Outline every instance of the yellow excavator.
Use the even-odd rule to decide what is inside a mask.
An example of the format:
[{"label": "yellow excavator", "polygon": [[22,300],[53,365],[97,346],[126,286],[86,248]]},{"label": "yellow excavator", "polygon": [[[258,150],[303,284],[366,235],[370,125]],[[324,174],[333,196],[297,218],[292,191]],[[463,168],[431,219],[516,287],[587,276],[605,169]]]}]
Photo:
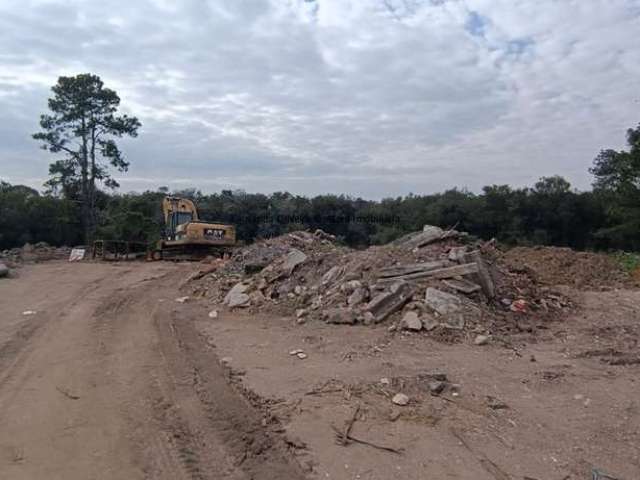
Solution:
[{"label": "yellow excavator", "polygon": [[236,243],[236,231],[234,226],[230,225],[200,221],[195,204],[191,200],[184,198],[169,196],[163,200],[162,207],[165,224],[163,238],[158,241],[156,248],[152,253],[152,259],[157,260],[198,260],[210,255],[223,257],[231,252]]}]

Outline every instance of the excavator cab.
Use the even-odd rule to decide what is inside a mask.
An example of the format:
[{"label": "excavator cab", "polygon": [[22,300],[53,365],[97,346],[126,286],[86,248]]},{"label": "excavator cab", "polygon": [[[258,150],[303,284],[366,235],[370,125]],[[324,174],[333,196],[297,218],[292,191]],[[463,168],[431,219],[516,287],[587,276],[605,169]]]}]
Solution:
[{"label": "excavator cab", "polygon": [[163,201],[162,206],[165,224],[163,238],[159,241],[156,249],[153,253],[153,259],[191,260],[197,260],[210,255],[217,256],[223,256],[230,253],[232,249],[236,244],[236,236],[235,227],[230,225],[200,221],[196,207],[193,201],[184,198],[168,196]]}]

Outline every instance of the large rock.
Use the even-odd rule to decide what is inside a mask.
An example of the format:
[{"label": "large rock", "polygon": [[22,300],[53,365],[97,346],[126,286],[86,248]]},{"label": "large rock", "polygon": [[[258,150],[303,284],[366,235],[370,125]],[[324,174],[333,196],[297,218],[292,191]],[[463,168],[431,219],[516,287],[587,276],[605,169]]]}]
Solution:
[{"label": "large rock", "polygon": [[250,302],[250,298],[248,294],[244,293],[248,290],[249,286],[243,283],[238,283],[228,292],[223,301],[223,303],[227,305],[231,308],[238,307],[244,307],[249,306]]},{"label": "large rock", "polygon": [[0,262],[0,278],[5,277],[7,277],[9,274],[9,269],[4,263]]},{"label": "large rock", "polygon": [[378,323],[382,321],[392,314],[401,309],[411,298],[413,291],[409,284],[403,281],[399,281],[391,286],[389,292],[384,292],[376,296],[365,306],[365,310],[373,314],[374,322]]}]

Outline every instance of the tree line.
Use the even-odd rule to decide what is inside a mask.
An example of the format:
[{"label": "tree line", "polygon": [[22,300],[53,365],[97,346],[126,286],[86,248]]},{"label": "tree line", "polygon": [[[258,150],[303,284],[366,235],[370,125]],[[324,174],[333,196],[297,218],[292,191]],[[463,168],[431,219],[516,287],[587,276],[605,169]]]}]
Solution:
[{"label": "tree line", "polygon": [[0,178],[0,250],[40,241],[55,245],[89,244],[93,239],[124,240],[151,243],[160,238],[163,227],[161,200],[169,193],[190,198],[196,202],[202,220],[236,224],[239,239],[248,242],[300,229],[323,229],[347,244],[356,247],[386,243],[404,234],[421,229],[424,224],[455,227],[482,238],[494,238],[511,245],[559,245],[578,249],[640,251],[640,126],[627,130],[627,150],[602,150],[596,157],[590,170],[594,177],[593,189],[579,192],[560,176],[544,177],[530,187],[514,188],[508,185],[485,186],[480,194],[458,189],[426,195],[410,195],[376,201],[342,195],[321,195],[310,198],[285,192],[263,194],[229,190],[207,195],[194,189],[171,192],[165,187],[141,193],[117,194],[117,184],[110,174],[110,168],[125,172],[130,165],[115,141],[122,136],[137,136],[141,124],[136,117],[118,114],[120,98],[95,75],[81,74],[74,77],[59,77],[48,103],[49,112],[40,117],[41,130],[33,135],[43,148],[59,157],[50,166],[45,193],[23,185],[11,185]]},{"label": "tree line", "polygon": [[[322,229],[335,235],[346,244],[356,247],[386,243],[404,234],[421,229],[424,224],[451,226],[485,239],[494,238],[511,245],[557,245],[581,249],[640,250],[640,210],[635,203],[628,207],[626,198],[619,200],[615,192],[595,190],[584,192],[574,191],[565,179],[556,176],[544,178],[529,188],[513,188],[506,185],[486,186],[480,194],[456,189],[429,195],[412,195],[375,201],[341,195],[321,195],[310,198],[285,192],[265,194],[230,191],[208,194],[193,190],[169,192],[167,188],[139,193],[116,194],[100,191],[96,200],[96,225],[95,238],[136,241],[152,243],[159,238],[163,227],[161,200],[169,193],[190,198],[196,201],[201,219],[236,224],[238,237],[247,242],[260,238],[268,238],[299,229]],[[32,242],[43,241],[55,245],[73,245],[85,243],[80,203],[66,196],[42,194],[29,187],[0,182],[0,250]]]}]

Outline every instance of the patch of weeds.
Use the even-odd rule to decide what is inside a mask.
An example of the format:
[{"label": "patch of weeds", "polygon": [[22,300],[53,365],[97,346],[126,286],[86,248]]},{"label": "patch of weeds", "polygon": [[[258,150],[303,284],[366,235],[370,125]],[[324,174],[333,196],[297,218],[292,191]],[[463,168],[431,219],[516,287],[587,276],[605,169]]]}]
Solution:
[{"label": "patch of weeds", "polygon": [[632,273],[640,270],[640,253],[628,252],[619,252],[613,255],[617,261],[627,273]]}]

